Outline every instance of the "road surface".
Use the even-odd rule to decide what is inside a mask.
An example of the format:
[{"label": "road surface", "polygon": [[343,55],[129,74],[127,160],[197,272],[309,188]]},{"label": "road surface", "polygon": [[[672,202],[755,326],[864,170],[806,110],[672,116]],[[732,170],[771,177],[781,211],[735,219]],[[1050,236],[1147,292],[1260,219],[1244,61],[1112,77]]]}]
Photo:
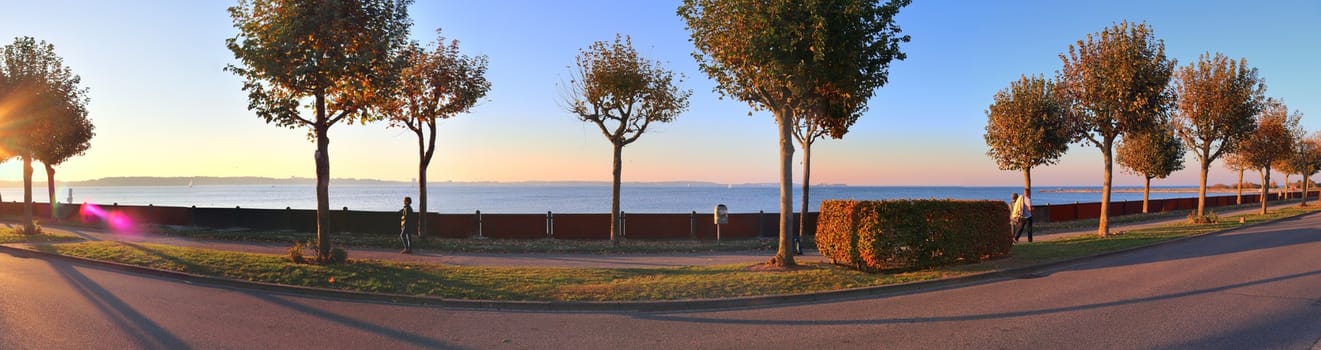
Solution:
[{"label": "road surface", "polygon": [[170,279],[111,270],[20,254],[0,252],[0,349],[179,348],[307,348],[682,349],[768,348],[895,349],[967,348],[990,349],[1147,349],[1152,348],[1227,349],[1321,349],[1321,213],[1061,267],[1039,274],[963,287],[880,298],[738,310],[662,313],[547,313],[462,310],[324,299],[235,288],[194,285]]}]

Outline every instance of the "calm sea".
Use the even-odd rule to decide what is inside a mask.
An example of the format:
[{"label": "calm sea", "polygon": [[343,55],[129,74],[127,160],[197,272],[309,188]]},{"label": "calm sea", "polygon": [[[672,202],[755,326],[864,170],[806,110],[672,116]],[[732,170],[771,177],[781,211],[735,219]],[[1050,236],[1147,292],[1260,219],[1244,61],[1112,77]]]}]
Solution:
[{"label": "calm sea", "polygon": [[[463,213],[479,210],[488,213],[607,213],[610,206],[610,185],[432,184],[429,188],[429,210],[434,212]],[[192,187],[182,186],[75,187],[71,190],[74,203],[175,206],[314,209],[316,205],[314,185],[201,185]],[[725,204],[734,213],[778,211],[778,187],[766,185],[726,186],[697,185],[689,186],[624,184],[620,202],[624,211],[639,213],[709,213],[716,204]],[[1008,201],[1010,193],[1021,191],[1021,187],[919,187],[815,186],[811,189],[810,211],[816,211],[823,199],[983,199]],[[352,210],[393,211],[401,207],[402,197],[411,196],[417,201],[417,187],[408,185],[331,185],[330,204],[333,209],[348,208]],[[1098,187],[1035,187],[1033,199],[1035,205],[1100,201]],[[1141,200],[1140,187],[1117,187],[1112,201]],[[3,201],[22,201],[22,188],[0,188]],[[1195,192],[1152,192],[1151,199],[1195,197]],[[47,202],[46,189],[34,189],[34,201]],[[68,188],[57,188],[57,200],[64,202],[68,199]],[[796,210],[801,200],[796,187],[794,203]]]}]

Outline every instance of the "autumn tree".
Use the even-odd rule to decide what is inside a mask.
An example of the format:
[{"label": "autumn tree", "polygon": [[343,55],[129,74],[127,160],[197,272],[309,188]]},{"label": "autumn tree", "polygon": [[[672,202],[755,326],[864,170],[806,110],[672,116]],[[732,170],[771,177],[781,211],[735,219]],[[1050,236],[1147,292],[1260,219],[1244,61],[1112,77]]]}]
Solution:
[{"label": "autumn tree", "polygon": [[[54,156],[79,154],[86,149],[86,140],[78,140],[79,119],[86,121],[86,89],[79,87],[80,80],[55,52],[54,45],[28,37],[19,37],[11,44],[5,46],[0,60],[0,85],[4,86],[0,92],[0,121],[5,136],[3,142],[6,156],[17,156],[23,160],[25,233],[37,233],[33,218],[32,188],[33,160],[47,160],[48,177],[53,177],[52,163],[58,164]],[[90,133],[90,123],[86,132]],[[54,202],[53,194],[50,201]]]},{"label": "autumn tree", "polygon": [[1310,177],[1321,170],[1321,132],[1311,134],[1297,143],[1295,151],[1290,158],[1292,166],[1296,168],[1303,178],[1302,183],[1302,206],[1306,206],[1311,183]]},{"label": "autumn tree", "polygon": [[617,35],[613,43],[599,41],[580,51],[572,77],[565,88],[567,109],[583,121],[595,124],[612,145],[612,187],[610,237],[612,243],[617,245],[622,238],[620,218],[620,196],[622,172],[622,152],[624,147],[636,141],[654,123],[669,123],[687,109],[691,91],[679,88],[683,78],[663,67],[659,61],[652,61],[640,56],[633,47],[630,38]]},{"label": "autumn tree", "polygon": [[1018,81],[1012,82],[1008,88],[997,92],[986,113],[988,121],[984,138],[989,148],[987,154],[996,161],[1001,170],[1022,171],[1024,179],[1024,195],[1031,197],[1031,168],[1054,164],[1065,154],[1072,139],[1074,130],[1067,115],[1067,105],[1060,97],[1054,82],[1039,76],[1022,76]]},{"label": "autumn tree", "polygon": [[1274,162],[1287,156],[1291,153],[1295,135],[1300,123],[1301,114],[1297,112],[1290,114],[1286,105],[1277,100],[1268,100],[1256,117],[1256,128],[1248,138],[1240,146],[1239,152],[1251,168],[1259,170],[1262,178],[1261,195],[1261,207],[1260,214],[1265,215],[1267,210],[1271,166]]},{"label": "autumn tree", "polygon": [[[1234,152],[1236,147],[1250,135],[1255,127],[1253,116],[1260,110],[1264,97],[1265,84],[1257,75],[1257,69],[1248,67],[1246,59],[1234,61],[1219,53],[1213,56],[1208,53],[1200,55],[1198,61],[1176,70],[1173,86],[1178,98],[1177,107],[1173,114],[1173,124],[1177,134],[1199,161],[1199,197],[1196,215],[1199,219],[1205,215],[1207,179],[1210,166],[1215,160]],[[1239,201],[1241,205],[1242,171],[1245,167],[1240,169]],[[1232,162],[1234,167],[1246,164],[1239,158]]]},{"label": "autumn tree", "polygon": [[328,131],[332,126],[342,123],[350,124],[380,119],[370,111],[384,89],[393,85],[399,68],[398,52],[405,46],[411,22],[407,14],[408,0],[240,0],[239,4],[227,9],[239,34],[225,41],[239,63],[225,68],[246,80],[242,89],[248,93],[249,108],[268,123],[287,128],[309,128],[309,136],[317,144],[314,156],[316,177],[318,257],[329,257],[330,243],[326,235],[330,229],[328,184],[330,179],[329,142]]},{"label": "autumn tree", "polygon": [[47,177],[47,186],[51,219],[57,218],[58,201],[55,194],[55,167],[73,157],[81,155],[91,146],[90,142],[94,135],[94,127],[87,115],[86,105],[89,101],[85,93],[86,89],[75,89],[71,91],[61,92],[49,115],[41,121],[43,131],[36,134],[34,154],[34,158],[43,163]]},{"label": "autumn tree", "polygon": [[389,120],[391,126],[407,128],[416,136],[419,161],[418,170],[419,202],[418,235],[423,236],[427,230],[428,195],[427,186],[428,167],[435,153],[437,122],[469,111],[490,91],[491,85],[486,76],[488,58],[483,55],[472,57],[460,53],[457,39],[445,45],[445,39],[437,29],[437,39],[434,49],[422,48],[415,41],[403,49],[400,56],[405,65],[400,69],[398,80],[389,98],[380,105],[381,114]]},{"label": "autumn tree", "polygon": [[770,263],[781,266],[794,266],[791,243],[793,214],[792,187],[792,129],[803,111],[818,110],[816,122],[836,138],[846,132],[853,115],[865,110],[867,100],[887,82],[890,61],[906,58],[899,48],[900,43],[910,41],[893,20],[899,9],[909,4],[910,0],[892,0],[881,4],[873,1],[781,0],[685,0],[676,12],[685,22],[696,50],[693,54],[701,70],[718,83],[714,90],[724,97],[730,97],[747,103],[754,110],[772,112],[778,128],[780,151],[780,238],[776,256]]},{"label": "autumn tree", "polygon": [[1117,147],[1117,160],[1119,164],[1133,174],[1144,177],[1143,206],[1143,213],[1149,213],[1149,197],[1151,182],[1153,178],[1163,179],[1176,171],[1183,169],[1184,147],[1171,128],[1167,127],[1161,127],[1141,133],[1131,134],[1120,141]]},{"label": "autumn tree", "polygon": [[794,237],[794,252],[801,255],[801,237],[807,230],[805,217],[810,207],[809,195],[810,191],[811,161],[811,150],[814,143],[818,140],[828,136],[827,129],[816,123],[816,118],[810,113],[804,112],[796,118],[796,123],[793,132],[793,137],[798,143],[803,152],[802,158],[803,170],[799,219],[797,232]]},{"label": "autumn tree", "polygon": [[1113,146],[1120,137],[1151,129],[1157,124],[1158,116],[1167,113],[1173,101],[1173,94],[1167,89],[1176,62],[1165,56],[1163,41],[1156,39],[1148,24],[1132,24],[1125,21],[1070,45],[1067,55],[1059,55],[1064,64],[1057,80],[1071,106],[1077,138],[1101,150],[1104,166],[1098,236],[1108,236],[1108,221],[1113,169]]},{"label": "autumn tree", "polygon": [[1222,155],[1225,167],[1236,172],[1238,176],[1236,188],[1236,204],[1242,204],[1243,181],[1244,172],[1251,167],[1239,153],[1226,153]]}]

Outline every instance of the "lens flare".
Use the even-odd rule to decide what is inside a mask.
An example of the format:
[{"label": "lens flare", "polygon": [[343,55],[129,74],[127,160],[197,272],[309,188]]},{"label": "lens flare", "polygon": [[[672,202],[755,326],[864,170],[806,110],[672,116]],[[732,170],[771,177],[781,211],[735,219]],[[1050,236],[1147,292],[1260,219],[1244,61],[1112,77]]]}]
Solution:
[{"label": "lens flare", "polygon": [[119,211],[114,211],[108,212],[95,204],[85,203],[81,206],[80,213],[85,223],[90,218],[94,218],[103,222],[113,231],[120,233],[130,233],[134,225],[131,218]]}]

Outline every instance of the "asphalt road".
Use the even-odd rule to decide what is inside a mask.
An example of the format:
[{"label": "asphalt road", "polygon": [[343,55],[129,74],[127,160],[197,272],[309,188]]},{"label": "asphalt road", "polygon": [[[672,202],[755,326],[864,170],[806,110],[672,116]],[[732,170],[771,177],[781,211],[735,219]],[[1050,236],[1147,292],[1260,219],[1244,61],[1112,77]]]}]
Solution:
[{"label": "asphalt road", "polygon": [[313,298],[243,289],[194,285],[173,280],[0,252],[0,349],[243,348],[364,348],[628,349],[645,348],[682,349],[764,348],[775,349],[848,348],[1107,349],[1321,349],[1321,214],[1097,259],[1023,278],[882,298],[739,310],[668,313],[542,313],[459,310]]}]

